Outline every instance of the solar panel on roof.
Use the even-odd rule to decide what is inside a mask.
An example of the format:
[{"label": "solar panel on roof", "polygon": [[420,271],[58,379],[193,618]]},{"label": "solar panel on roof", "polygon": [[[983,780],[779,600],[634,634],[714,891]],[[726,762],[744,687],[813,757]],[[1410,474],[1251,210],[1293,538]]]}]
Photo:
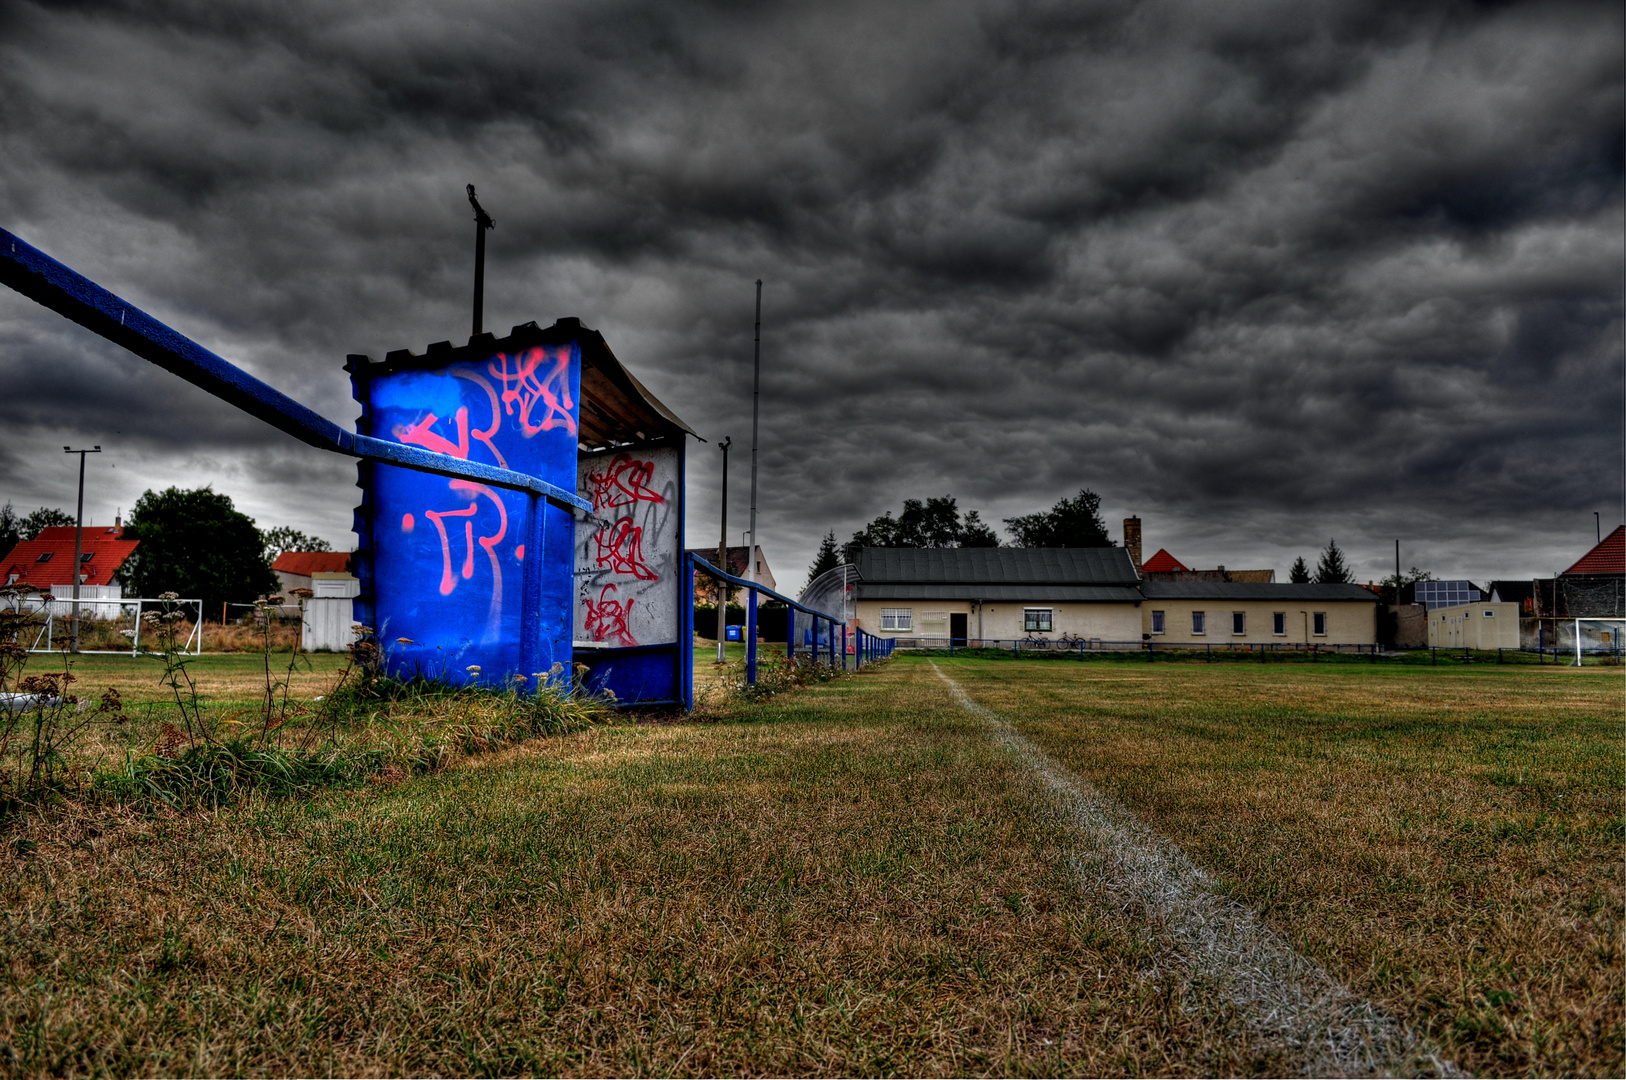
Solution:
[{"label": "solar panel on roof", "polygon": [[1480,591],[1466,580],[1444,581],[1417,582],[1415,586],[1415,602],[1423,604],[1431,611],[1436,609],[1478,602],[1481,598]]}]

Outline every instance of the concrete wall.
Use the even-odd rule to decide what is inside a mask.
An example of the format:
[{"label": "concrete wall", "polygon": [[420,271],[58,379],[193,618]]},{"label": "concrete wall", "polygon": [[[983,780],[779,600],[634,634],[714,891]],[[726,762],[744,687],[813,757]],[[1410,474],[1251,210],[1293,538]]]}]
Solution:
[{"label": "concrete wall", "polygon": [[1516,603],[1483,601],[1478,603],[1435,609],[1428,615],[1428,645],[1437,647],[1481,649],[1518,648],[1520,644],[1519,624],[1520,618],[1520,605]]},{"label": "concrete wall", "polygon": [[[1176,600],[1148,600],[1141,605],[1142,631],[1157,643],[1370,645],[1376,642],[1376,603],[1367,601],[1288,601]],[[1314,613],[1326,613],[1326,634],[1314,634]],[[1233,634],[1232,616],[1236,611],[1244,614],[1244,634]],[[1194,634],[1192,614],[1204,612],[1205,632]],[[1285,614],[1284,634],[1274,634],[1274,613]],[[1154,632],[1154,611],[1164,612],[1164,632]]]},{"label": "concrete wall", "polygon": [[[1025,639],[1031,636],[1024,628],[1025,608],[1051,608],[1053,631],[1031,634],[1035,638],[1060,639],[1064,634],[1106,642],[1139,642],[1141,633],[1141,617],[1133,603],[1054,603],[999,601],[978,605],[970,601],[922,600],[863,600],[856,602],[857,626],[868,633],[891,638],[947,638],[950,634],[950,615],[961,612],[967,616],[967,636],[971,641]],[[912,629],[902,632],[881,629],[881,608],[906,608],[912,611]]]}]

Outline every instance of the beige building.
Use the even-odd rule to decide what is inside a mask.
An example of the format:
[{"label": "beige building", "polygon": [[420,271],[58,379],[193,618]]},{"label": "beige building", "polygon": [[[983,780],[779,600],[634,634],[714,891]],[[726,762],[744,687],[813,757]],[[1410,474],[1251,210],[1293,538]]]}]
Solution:
[{"label": "beige building", "polygon": [[1141,631],[1153,643],[1182,644],[1373,645],[1376,641],[1376,594],[1357,585],[1271,583],[1146,581],[1142,584]]},{"label": "beige building", "polygon": [[987,641],[1019,639],[1076,640],[1137,645],[1141,638],[1139,578],[1124,548],[1060,549],[970,548],[958,549],[911,549],[865,548],[860,552],[853,587],[856,627],[882,637],[971,644]]},{"label": "beige building", "polygon": [[1435,647],[1486,650],[1502,648],[1518,648],[1520,643],[1519,622],[1521,605],[1511,602],[1482,601],[1474,603],[1438,608],[1428,613],[1428,645]]}]

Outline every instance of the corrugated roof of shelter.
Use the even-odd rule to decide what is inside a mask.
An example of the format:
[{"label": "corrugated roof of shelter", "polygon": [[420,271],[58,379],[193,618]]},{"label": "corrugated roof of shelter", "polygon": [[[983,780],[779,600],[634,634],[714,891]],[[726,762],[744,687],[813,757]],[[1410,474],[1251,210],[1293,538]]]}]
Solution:
[{"label": "corrugated roof of shelter", "polygon": [[857,561],[862,582],[904,582],[974,584],[1132,585],[1139,580],[1127,550],[1120,547],[1094,548],[959,548],[945,549],[863,548]]},{"label": "corrugated roof of shelter", "polygon": [[310,576],[315,573],[339,573],[347,571],[351,554],[344,552],[288,552],[280,553],[271,565],[272,570],[300,576]]},{"label": "corrugated roof of shelter", "polygon": [[870,582],[861,581],[856,584],[856,600],[916,600],[927,601],[980,600],[986,602],[1058,603],[1065,602],[1137,603],[1143,599],[1136,587],[1125,585],[1083,585],[1024,583],[1002,584],[974,583]]},{"label": "corrugated roof of shelter", "polygon": [[1142,583],[1141,589],[1147,600],[1227,600],[1238,601],[1257,600],[1310,602],[1319,601],[1378,601],[1377,594],[1360,585],[1348,584],[1152,581]]},{"label": "corrugated roof of shelter", "polygon": [[1152,557],[1144,561],[1142,565],[1142,572],[1162,573],[1166,572],[1185,571],[1189,569],[1164,549],[1160,548]]},{"label": "corrugated roof of shelter", "polygon": [[389,352],[380,364],[363,355],[350,355],[345,369],[365,378],[399,371],[441,367],[451,363],[483,361],[498,351],[514,353],[538,346],[562,344],[574,339],[581,345],[581,395],[578,439],[586,448],[595,449],[683,434],[698,435],[633,376],[611,351],[600,332],[583,327],[578,318],[562,318],[546,329],[533,322],[513,327],[507,337],[499,338],[489,332],[470,338],[466,345],[455,347],[448,341],[434,343],[421,355],[404,349]]},{"label": "corrugated roof of shelter", "polygon": [[[76,530],[74,526],[53,526],[44,528],[33,540],[18,543],[0,562],[0,584],[6,584],[16,574],[16,584],[28,584],[41,589],[57,586],[71,587]],[[82,554],[90,557],[82,563],[83,585],[110,585],[115,572],[138,546],[140,541],[121,539],[123,530],[115,527],[87,527],[83,531]]]},{"label": "corrugated roof of shelter", "polygon": [[1626,525],[1619,526],[1574,564],[1563,572],[1561,576],[1581,574],[1626,574]]}]

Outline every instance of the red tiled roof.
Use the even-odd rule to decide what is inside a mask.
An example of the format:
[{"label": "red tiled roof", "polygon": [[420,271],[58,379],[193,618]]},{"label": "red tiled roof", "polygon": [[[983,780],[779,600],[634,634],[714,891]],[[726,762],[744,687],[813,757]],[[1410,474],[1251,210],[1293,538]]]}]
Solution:
[{"label": "red tiled roof", "polygon": [[1626,574],[1626,525],[1618,527],[1573,565],[1563,572],[1564,575],[1579,574]]},{"label": "red tiled roof", "polygon": [[1160,548],[1153,556],[1144,562],[1141,568],[1143,572],[1163,573],[1168,572],[1187,571],[1189,568],[1182,564],[1165,550]]},{"label": "red tiled roof", "polygon": [[310,576],[315,573],[341,573],[347,570],[350,554],[345,552],[282,552],[271,564],[272,570],[300,576]]},{"label": "red tiled roof", "polygon": [[[73,526],[45,527],[35,539],[18,544],[0,560],[0,583],[28,584],[41,589],[57,586],[71,586],[76,532]],[[83,540],[82,585],[106,585],[112,583],[114,573],[137,547],[140,541],[120,539],[123,529],[108,527],[85,527]]]}]

